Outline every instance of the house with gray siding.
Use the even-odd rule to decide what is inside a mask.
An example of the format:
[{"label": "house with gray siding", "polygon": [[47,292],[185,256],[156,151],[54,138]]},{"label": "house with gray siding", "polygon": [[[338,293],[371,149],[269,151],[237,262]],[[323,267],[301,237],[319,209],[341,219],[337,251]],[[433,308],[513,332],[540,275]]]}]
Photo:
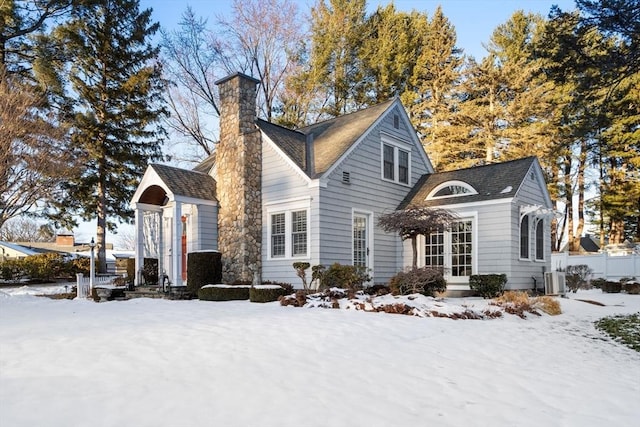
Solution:
[{"label": "house with gray siding", "polygon": [[435,206],[453,211],[458,218],[450,228],[420,239],[419,265],[443,268],[450,290],[466,290],[470,274],[506,273],[510,289],[531,289],[535,278],[541,288],[544,272],[550,269],[550,220],[554,214],[538,159],[533,157],[461,170],[436,173],[399,99],[393,99],[369,108],[294,130],[255,118],[255,79],[238,73],[217,82],[221,95],[221,138],[215,153],[191,171],[157,164],[149,165],[131,202],[136,214],[136,263],[149,256],[160,259],[159,268],[175,284],[189,279],[184,260],[188,252],[210,250],[221,251],[224,283],[275,281],[302,285],[292,266],[294,262],[329,265],[336,263],[367,267],[374,283],[384,283],[411,263],[410,244],[376,226],[380,215],[413,205]]}]

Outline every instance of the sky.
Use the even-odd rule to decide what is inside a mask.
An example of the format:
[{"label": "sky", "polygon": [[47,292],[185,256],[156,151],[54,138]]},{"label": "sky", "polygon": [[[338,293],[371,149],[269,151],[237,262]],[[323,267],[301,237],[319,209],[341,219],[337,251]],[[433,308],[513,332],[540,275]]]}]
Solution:
[{"label": "sky", "polygon": [[[554,3],[564,10],[571,10],[575,8],[575,1],[569,0],[393,0],[397,10],[408,12],[412,10],[427,12],[428,16],[432,16],[438,5],[442,5],[443,13],[454,24],[458,38],[458,47],[463,48],[465,52],[479,59],[485,55],[485,51],[482,45],[488,41],[491,34],[496,27],[506,21],[516,10],[538,13],[546,16]],[[214,24],[218,15],[230,17],[232,0],[192,0],[188,1],[172,0],[140,0],[141,9],[151,7],[153,11],[153,19],[159,22],[164,30],[171,30],[176,28],[182,14],[186,9],[190,5],[198,17],[208,18],[209,24]],[[392,0],[367,0],[368,13],[373,12],[377,7],[389,4]],[[307,14],[315,3],[315,0],[296,0],[302,12]]]},{"label": "sky", "polygon": [[[471,55],[478,59],[484,58],[486,52],[482,45],[487,43],[494,29],[499,25],[507,21],[516,10],[539,13],[546,17],[553,4],[564,10],[572,10],[575,6],[574,0],[441,0],[394,0],[397,10],[404,11],[418,10],[432,16],[437,6],[441,5],[445,15],[453,24],[456,30],[458,39],[458,47],[463,49],[465,54]],[[153,8],[152,19],[160,23],[162,30],[169,31],[176,30],[182,14],[190,5],[197,17],[206,18],[211,27],[215,24],[218,16],[231,17],[232,0],[192,0],[188,1],[172,0],[140,0],[140,9]],[[83,223],[74,231],[81,241],[89,241],[96,231],[95,221]],[[367,0],[368,13],[374,12],[377,7],[389,4],[390,0]],[[301,11],[306,15],[309,11],[315,0],[297,0]],[[120,238],[109,233],[106,242],[118,245]],[[122,225],[120,229],[122,233],[132,233],[132,226]]]},{"label": "sky", "polygon": [[[146,298],[98,303],[86,300],[56,300],[28,295],[44,291],[27,287],[0,290],[0,425],[8,427],[102,427],[125,426],[148,427],[248,427],[387,427],[391,426],[592,427],[637,427],[640,416],[640,353],[615,342],[594,327],[594,321],[605,316],[640,312],[640,295],[605,294],[596,288],[559,298],[562,315],[530,315],[525,319],[505,313],[500,319],[470,320],[363,312],[341,299],[342,309],[281,307],[278,303],[175,301]],[[422,313],[450,314],[498,308],[479,298],[437,300],[416,295],[397,300],[420,308]]]}]

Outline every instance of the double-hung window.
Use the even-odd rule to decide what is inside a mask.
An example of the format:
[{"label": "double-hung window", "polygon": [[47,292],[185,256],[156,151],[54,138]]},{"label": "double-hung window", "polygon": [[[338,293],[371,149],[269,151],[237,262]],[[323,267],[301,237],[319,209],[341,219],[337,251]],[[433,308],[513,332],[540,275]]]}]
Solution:
[{"label": "double-hung window", "polygon": [[269,258],[286,258],[307,257],[309,253],[309,212],[308,208],[302,208],[294,207],[290,209],[269,210],[269,233],[270,249]]},{"label": "double-hung window", "polygon": [[384,180],[392,181],[398,183],[408,185],[410,184],[410,167],[411,153],[410,146],[405,143],[397,142],[393,141],[389,138],[383,138],[382,149],[382,176]]}]

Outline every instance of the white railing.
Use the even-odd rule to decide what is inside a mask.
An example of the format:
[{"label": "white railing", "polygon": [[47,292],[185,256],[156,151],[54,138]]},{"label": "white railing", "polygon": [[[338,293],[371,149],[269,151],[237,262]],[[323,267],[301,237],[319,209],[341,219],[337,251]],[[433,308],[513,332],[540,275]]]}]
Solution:
[{"label": "white railing", "polygon": [[[77,278],[77,298],[86,298],[90,297],[90,277],[86,277],[81,273],[76,274]],[[104,285],[110,285],[116,276],[94,276],[93,287]]]},{"label": "white railing", "polygon": [[615,256],[609,255],[605,252],[601,253],[586,255],[570,255],[566,252],[552,253],[552,258],[551,269],[555,271],[562,270],[566,270],[567,265],[588,265],[592,271],[591,278],[602,278],[615,281],[625,277],[629,278],[634,277],[640,281],[640,255],[635,254],[620,256]]}]

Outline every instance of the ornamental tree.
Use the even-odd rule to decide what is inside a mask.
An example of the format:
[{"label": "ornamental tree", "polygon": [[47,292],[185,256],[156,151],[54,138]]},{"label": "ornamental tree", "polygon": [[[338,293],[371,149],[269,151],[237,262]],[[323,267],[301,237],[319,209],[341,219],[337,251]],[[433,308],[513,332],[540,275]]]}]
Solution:
[{"label": "ornamental tree", "polygon": [[406,208],[389,213],[381,215],[378,221],[378,225],[386,232],[398,232],[402,240],[411,239],[412,247],[412,267],[417,269],[417,237],[420,235],[427,235],[447,227],[452,222],[456,219],[456,215],[445,209],[413,205],[411,205]]}]

